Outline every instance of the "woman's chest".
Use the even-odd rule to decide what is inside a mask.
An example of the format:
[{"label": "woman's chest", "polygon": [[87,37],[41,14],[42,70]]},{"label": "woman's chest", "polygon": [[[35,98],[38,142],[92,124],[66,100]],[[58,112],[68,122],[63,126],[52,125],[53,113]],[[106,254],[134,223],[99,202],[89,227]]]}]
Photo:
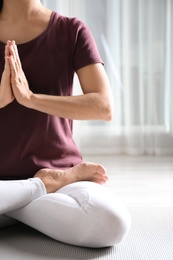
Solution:
[{"label": "woman's chest", "polygon": [[32,24],[24,23],[19,24],[11,23],[4,23],[0,22],[0,41],[4,43],[5,43],[9,40],[15,40],[16,44],[22,44],[30,41],[40,35],[46,28],[47,24],[35,24],[35,25],[31,23]]}]

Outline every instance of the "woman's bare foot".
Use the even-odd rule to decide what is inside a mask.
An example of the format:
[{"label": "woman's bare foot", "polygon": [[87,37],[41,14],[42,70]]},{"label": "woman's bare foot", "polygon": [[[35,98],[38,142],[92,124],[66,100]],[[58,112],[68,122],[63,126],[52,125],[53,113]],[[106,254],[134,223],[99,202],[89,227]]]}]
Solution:
[{"label": "woman's bare foot", "polygon": [[48,193],[54,192],[66,185],[76,182],[81,181],[88,181],[95,182],[101,184],[105,184],[108,179],[108,177],[105,168],[99,164],[83,162],[71,168],[65,170],[53,169],[42,169],[37,172],[34,177],[40,178],[43,182],[46,188]]}]

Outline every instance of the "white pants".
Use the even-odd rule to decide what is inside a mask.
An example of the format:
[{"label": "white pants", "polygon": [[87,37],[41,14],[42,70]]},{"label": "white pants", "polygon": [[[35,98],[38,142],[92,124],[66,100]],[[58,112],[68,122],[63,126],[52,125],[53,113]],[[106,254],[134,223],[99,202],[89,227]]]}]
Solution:
[{"label": "white pants", "polygon": [[114,245],[120,242],[129,230],[131,223],[131,219],[127,210],[116,196],[116,195],[103,186],[92,182],[79,182],[68,185],[60,189],[55,193],[47,194],[44,185],[41,180],[37,178],[32,179],[16,181],[0,181],[0,220],[2,226],[2,221],[8,218],[16,219],[57,240],[66,243],[79,246],[92,247],[105,247]]}]

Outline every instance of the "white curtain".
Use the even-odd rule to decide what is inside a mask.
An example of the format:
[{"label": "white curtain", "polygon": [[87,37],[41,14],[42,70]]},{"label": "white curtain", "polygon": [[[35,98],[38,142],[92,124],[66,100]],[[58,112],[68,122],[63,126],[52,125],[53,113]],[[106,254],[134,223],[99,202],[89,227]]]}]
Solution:
[{"label": "white curtain", "polygon": [[76,122],[75,132],[74,136],[83,153],[106,154],[131,154],[135,155],[146,154],[151,154],[162,155],[173,154],[173,0],[81,0],[66,0],[48,1],[44,0],[43,3],[49,7],[64,15],[72,16],[76,16],[85,22],[91,29],[102,57],[105,62],[105,68],[108,74],[112,88],[115,104],[115,114],[114,119],[111,123],[97,122],[93,121],[87,122]]}]

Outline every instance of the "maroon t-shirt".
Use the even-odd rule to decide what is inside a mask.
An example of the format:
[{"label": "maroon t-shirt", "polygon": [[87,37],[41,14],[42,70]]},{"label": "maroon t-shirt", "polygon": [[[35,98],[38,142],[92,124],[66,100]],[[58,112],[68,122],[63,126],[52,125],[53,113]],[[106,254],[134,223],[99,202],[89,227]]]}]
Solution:
[{"label": "maroon t-shirt", "polygon": [[[68,168],[80,163],[82,159],[81,155],[72,138],[72,120],[57,117],[33,110],[20,105],[15,101],[0,110],[0,179],[22,179],[32,177],[40,168]],[[102,62],[95,43],[88,27],[76,18],[68,18],[53,12],[47,29],[36,38],[26,43],[17,45],[24,72],[29,83],[30,88],[32,92],[37,93],[51,95],[68,96],[72,95],[73,79],[75,71],[82,67],[93,63]],[[0,41],[0,78],[4,68],[4,56],[5,44]]]}]

